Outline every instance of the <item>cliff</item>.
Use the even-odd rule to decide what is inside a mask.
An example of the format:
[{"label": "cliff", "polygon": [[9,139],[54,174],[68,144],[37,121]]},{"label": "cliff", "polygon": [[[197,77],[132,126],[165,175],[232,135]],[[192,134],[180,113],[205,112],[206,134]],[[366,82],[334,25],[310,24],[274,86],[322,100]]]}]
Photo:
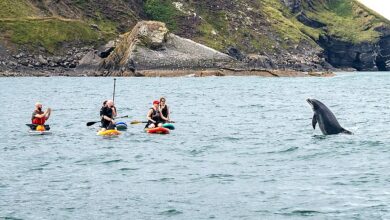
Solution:
[{"label": "cliff", "polygon": [[[89,62],[81,60],[87,52],[97,64],[102,61],[97,55],[106,50],[104,46],[107,42],[117,39],[118,35],[131,31],[140,20],[155,20],[165,22],[172,35],[164,36],[168,43],[180,38],[185,38],[227,54],[239,61],[246,63],[248,68],[291,69],[302,71],[316,71],[340,68],[363,70],[390,70],[390,30],[388,21],[354,0],[264,0],[260,1],[242,0],[235,1],[221,0],[202,0],[198,1],[170,0],[24,0],[16,1],[2,0],[0,4],[0,71],[11,70],[18,71],[44,69],[50,71],[65,71]],[[168,68],[173,65],[164,61],[162,68]],[[152,51],[143,51],[154,60]],[[111,62],[111,68],[118,68],[117,62]],[[166,60],[170,60],[172,55],[166,55]],[[149,68],[148,64],[139,68]]]}]

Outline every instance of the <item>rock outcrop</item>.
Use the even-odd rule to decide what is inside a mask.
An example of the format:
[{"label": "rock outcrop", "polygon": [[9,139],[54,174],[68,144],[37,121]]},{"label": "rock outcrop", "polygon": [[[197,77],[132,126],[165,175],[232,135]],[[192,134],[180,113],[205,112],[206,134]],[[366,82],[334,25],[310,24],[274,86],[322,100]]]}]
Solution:
[{"label": "rock outcrop", "polygon": [[321,36],[319,41],[325,49],[325,54],[327,61],[337,68],[348,68],[352,67],[360,71],[365,70],[374,71],[378,70],[376,63],[377,58],[379,49],[378,45],[367,42],[363,42],[358,44],[354,44],[335,38],[331,36]]},{"label": "rock outcrop", "polygon": [[319,42],[325,50],[324,54],[327,61],[335,67],[338,68],[353,68],[359,71],[390,71],[390,29],[386,27],[382,26],[377,28],[381,35],[377,42],[370,42],[352,43],[344,40],[338,39],[333,36],[325,35],[320,36]]},{"label": "rock outcrop", "polygon": [[99,67],[99,71],[107,71],[115,75],[134,75],[136,71],[150,69],[189,69],[212,68],[217,68],[223,66],[224,64],[233,62],[233,59],[227,55],[188,39],[182,38],[174,34],[170,33],[165,24],[161,22],[151,21],[142,21],[135,26],[132,31],[123,35],[112,53],[105,59],[101,63]]},{"label": "rock outcrop", "polygon": [[[387,71],[390,67],[390,31],[389,22],[368,11],[357,2],[350,2],[347,4],[341,1],[311,0],[307,0],[304,5],[301,0],[280,0],[292,13],[296,15],[297,20],[306,26],[321,32],[318,38],[313,38],[323,49],[323,56],[326,61],[336,68],[347,69],[355,69],[359,71]],[[336,27],[336,31],[328,31],[333,26],[326,23],[328,21],[320,16],[312,16],[314,14],[321,13],[330,16],[346,16],[345,20],[340,19],[341,25],[348,24],[353,18],[356,23],[360,23],[360,26],[352,27],[347,26],[344,28]],[[351,28],[351,34],[348,33],[348,28]],[[350,15],[346,14],[349,9]],[[359,37],[362,35],[366,37]]]}]

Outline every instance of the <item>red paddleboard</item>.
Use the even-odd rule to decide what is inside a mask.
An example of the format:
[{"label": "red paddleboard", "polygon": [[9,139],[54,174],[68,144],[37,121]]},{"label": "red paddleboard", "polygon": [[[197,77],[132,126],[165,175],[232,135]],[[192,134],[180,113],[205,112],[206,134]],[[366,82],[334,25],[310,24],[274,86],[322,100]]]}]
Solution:
[{"label": "red paddleboard", "polygon": [[170,130],[166,128],[160,127],[156,127],[158,128],[147,128],[144,130],[148,133],[155,134],[169,134],[170,132]]}]

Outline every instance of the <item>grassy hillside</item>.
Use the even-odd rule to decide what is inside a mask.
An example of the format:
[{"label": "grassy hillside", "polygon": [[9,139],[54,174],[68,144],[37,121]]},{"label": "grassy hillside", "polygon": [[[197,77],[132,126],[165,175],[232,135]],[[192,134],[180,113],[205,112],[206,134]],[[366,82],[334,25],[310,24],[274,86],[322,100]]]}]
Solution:
[{"label": "grassy hillside", "polygon": [[[14,51],[19,48],[27,49],[33,52],[43,48],[48,52],[54,54],[63,52],[63,47],[100,45],[116,37],[120,32],[129,30],[135,24],[138,19],[136,12],[132,11],[130,6],[126,7],[127,1],[117,0],[110,1],[108,0],[62,0],[58,1],[4,0],[0,0],[0,43],[7,46]],[[98,28],[91,27],[97,25]]]},{"label": "grassy hillside", "polygon": [[359,3],[352,0],[331,0],[326,4],[320,4],[316,5],[316,11],[312,10],[306,10],[310,18],[317,20],[327,25],[327,33],[337,37],[346,41],[349,41],[353,43],[358,43],[366,41],[370,41],[374,42],[377,41],[380,35],[374,28],[380,25],[383,21],[380,17],[368,10]]},{"label": "grassy hillside", "polygon": [[[79,45],[100,45],[119,34],[130,30],[138,20],[151,19],[166,22],[172,31],[182,36],[190,38],[214,48],[224,51],[230,46],[236,47],[248,53],[279,53],[285,51],[293,52],[299,47],[310,48],[319,51],[319,47],[316,42],[321,34],[328,34],[353,43],[357,43],[366,41],[373,42],[377,41],[380,35],[375,28],[386,21],[360,4],[353,0],[318,0],[302,1],[302,10],[308,18],[325,24],[325,27],[315,28],[306,25],[297,20],[298,13],[291,13],[289,9],[278,0],[241,0],[233,2],[229,0],[204,0],[198,1],[168,0],[26,0],[0,0],[0,44],[5,45],[14,50],[22,47],[33,51],[40,47],[51,53],[59,53],[64,46]],[[98,29],[90,27],[97,23]]]},{"label": "grassy hillside", "polygon": [[[217,49],[223,50],[230,46],[235,46],[248,52],[259,52],[272,53],[285,50],[291,51],[303,44],[313,48],[318,48],[317,41],[322,34],[327,34],[352,43],[369,42],[376,42],[381,35],[374,28],[388,22],[359,3],[353,0],[322,0],[302,1],[302,12],[310,19],[325,24],[325,27],[315,28],[306,25],[298,21],[297,17],[300,12],[295,14],[290,12],[286,6],[282,4],[280,0],[263,0],[259,1],[240,0],[233,3],[225,0],[181,1],[181,5],[177,8],[177,1],[166,0],[162,1],[152,0],[147,0],[146,5],[159,3],[164,7],[148,7],[148,13],[153,18],[171,24],[175,31],[181,35],[192,33],[190,37],[200,42]],[[180,23],[186,17],[186,24]]]}]

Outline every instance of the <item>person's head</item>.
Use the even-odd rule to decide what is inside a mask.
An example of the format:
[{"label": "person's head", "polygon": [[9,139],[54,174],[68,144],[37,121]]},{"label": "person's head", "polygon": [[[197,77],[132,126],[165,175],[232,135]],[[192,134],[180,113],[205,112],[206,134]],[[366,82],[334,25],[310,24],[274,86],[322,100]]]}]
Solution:
[{"label": "person's head", "polygon": [[160,100],[160,104],[165,104],[166,103],[166,99],[163,97],[161,97]]},{"label": "person's head", "polygon": [[42,104],[40,102],[36,102],[38,103],[35,103],[35,108],[40,111],[42,110]]},{"label": "person's head", "polygon": [[153,101],[153,106],[157,108],[160,103],[158,100],[154,100],[156,101]]},{"label": "person's head", "polygon": [[114,106],[114,104],[113,100],[107,100],[106,105],[106,106],[110,108]]},{"label": "person's head", "polygon": [[103,103],[103,106],[106,106],[107,102],[107,101],[106,99]]}]

